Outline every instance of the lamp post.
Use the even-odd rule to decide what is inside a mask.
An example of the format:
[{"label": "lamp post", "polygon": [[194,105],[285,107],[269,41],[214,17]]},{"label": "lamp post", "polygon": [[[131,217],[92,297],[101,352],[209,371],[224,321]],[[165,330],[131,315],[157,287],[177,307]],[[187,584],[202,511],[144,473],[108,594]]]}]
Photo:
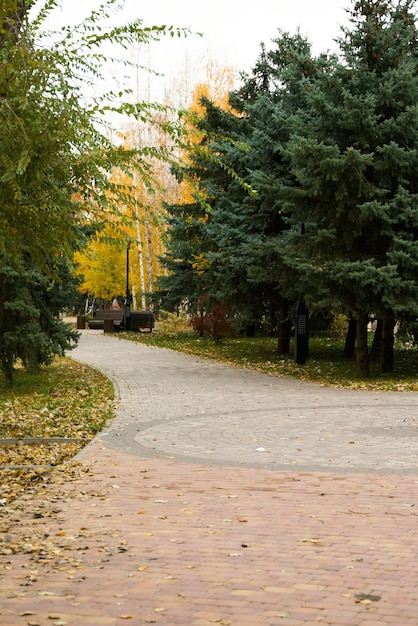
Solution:
[{"label": "lamp post", "polygon": [[[295,318],[295,362],[302,365],[305,364],[308,357],[309,345],[309,312],[304,301],[303,296],[300,296],[296,305]],[[301,227],[301,235],[304,235],[305,231],[305,226],[302,222]]]},{"label": "lamp post", "polygon": [[129,254],[130,244],[128,241],[126,252],[126,298],[124,304],[124,326],[125,330],[130,330],[131,322],[130,300],[129,283]]}]

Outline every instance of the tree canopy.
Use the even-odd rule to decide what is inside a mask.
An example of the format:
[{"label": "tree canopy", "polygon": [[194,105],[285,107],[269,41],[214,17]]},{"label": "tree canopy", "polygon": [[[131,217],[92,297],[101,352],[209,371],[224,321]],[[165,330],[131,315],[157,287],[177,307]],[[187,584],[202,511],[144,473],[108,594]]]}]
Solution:
[{"label": "tree canopy", "polygon": [[[357,323],[357,361],[359,374],[368,375],[367,325],[371,315],[382,322],[381,360],[383,369],[393,368],[393,328],[396,320],[412,320],[418,317],[418,212],[417,179],[418,117],[417,34],[413,0],[359,0],[351,3],[349,27],[342,29],[338,54],[313,56],[307,39],[281,32],[270,51],[263,48],[252,75],[244,77],[241,88],[230,94],[231,111],[223,111],[208,101],[198,126],[205,131],[200,145],[191,149],[189,161],[182,169],[182,175],[194,174],[204,188],[204,219],[199,215],[198,204],[171,208],[172,275],[162,281],[168,298],[177,293],[177,302],[190,298],[191,286],[195,300],[202,292],[234,301],[237,309],[260,313],[260,304],[269,292],[270,302],[296,302],[302,295],[312,311],[340,311],[352,317]],[[281,306],[280,318],[283,322],[287,311]],[[212,159],[202,152],[202,146],[211,153]],[[255,196],[246,192],[249,187],[257,192]]]},{"label": "tree canopy", "polygon": [[[103,89],[107,79],[103,69],[112,57],[117,60],[117,51],[139,42],[145,43],[169,33],[181,35],[186,31],[165,26],[143,27],[140,19],[121,26],[112,26],[112,16],[123,7],[115,0],[107,0],[76,26],[64,26],[57,32],[48,32],[45,27],[46,18],[59,6],[58,0],[45,0],[38,4],[31,0],[5,0],[0,7],[0,336],[0,350],[3,366],[10,378],[12,365],[19,354],[18,342],[10,340],[10,323],[6,324],[8,303],[6,266],[23,276],[31,267],[45,274],[52,281],[59,280],[58,268],[63,257],[70,257],[79,244],[83,223],[101,221],[133,197],[125,181],[120,186],[110,174],[116,168],[124,173],[131,184],[135,172],[149,187],[152,183],[148,157],[165,157],[165,148],[148,145],[131,148],[119,141],[113,142],[109,130],[109,115],[147,122],[161,106],[146,102],[135,102],[129,90],[115,91]],[[41,312],[33,310],[28,314],[31,322],[40,324]],[[165,132],[170,132],[175,140],[175,129],[173,123],[164,125]],[[64,342],[57,350],[71,345]],[[19,317],[14,317],[14,324],[19,325]],[[99,95],[94,97],[93,83]],[[108,46],[116,50],[114,57]]]}]

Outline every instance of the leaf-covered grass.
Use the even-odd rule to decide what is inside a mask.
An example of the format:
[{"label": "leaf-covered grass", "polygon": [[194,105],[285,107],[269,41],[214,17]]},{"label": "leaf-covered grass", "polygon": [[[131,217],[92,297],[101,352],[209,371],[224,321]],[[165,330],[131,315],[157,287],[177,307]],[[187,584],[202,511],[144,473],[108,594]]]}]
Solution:
[{"label": "leaf-covered grass", "polygon": [[113,403],[114,392],[111,382],[99,372],[69,359],[56,359],[51,366],[42,369],[39,375],[29,375],[23,370],[17,370],[13,387],[6,386],[5,382],[0,378],[0,441],[6,439],[57,438],[81,440],[76,442],[43,442],[38,441],[24,445],[16,444],[0,445],[0,478],[1,484],[0,503],[8,502],[18,497],[44,480],[50,467],[59,465],[72,458],[85,446],[113,415],[114,408]]},{"label": "leaf-covered grass", "polygon": [[418,349],[410,345],[398,343],[395,352],[395,371],[383,374],[376,363],[371,363],[370,378],[361,380],[357,375],[355,359],[343,358],[343,341],[330,338],[324,334],[319,333],[311,336],[309,346],[309,358],[305,365],[299,365],[295,362],[293,354],[285,355],[277,355],[277,339],[268,337],[242,338],[228,338],[220,345],[216,345],[210,337],[201,338],[191,331],[168,335],[157,330],[152,333],[120,333],[120,338],[127,339],[217,360],[232,365],[255,369],[276,376],[288,376],[325,385],[349,388],[394,391],[418,391]]}]

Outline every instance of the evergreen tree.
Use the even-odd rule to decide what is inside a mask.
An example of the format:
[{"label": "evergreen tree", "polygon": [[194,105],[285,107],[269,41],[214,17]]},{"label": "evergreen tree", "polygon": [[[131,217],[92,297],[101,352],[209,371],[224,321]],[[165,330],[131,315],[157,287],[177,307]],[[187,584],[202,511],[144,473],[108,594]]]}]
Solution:
[{"label": "evergreen tree", "polygon": [[393,367],[393,330],[395,318],[415,318],[418,313],[418,219],[417,172],[418,110],[417,35],[411,0],[355,1],[351,16],[352,27],[344,30],[344,37],[340,41],[342,60],[314,79],[309,86],[310,117],[298,121],[295,135],[289,143],[287,153],[298,184],[284,190],[283,197],[289,204],[288,217],[305,225],[305,234],[295,234],[285,260],[291,273],[298,278],[302,290],[309,302],[321,301],[331,307],[344,308],[357,320],[357,365],[359,375],[367,376],[369,371],[367,325],[371,313],[383,320],[383,370]]},{"label": "evergreen tree", "polygon": [[69,292],[73,290],[72,279],[68,265],[62,262],[55,268],[56,274],[53,279],[28,260],[24,267],[17,268],[15,260],[10,263],[3,263],[0,272],[0,350],[1,368],[8,383],[12,382],[15,362],[19,359],[29,372],[37,374],[40,364],[49,365],[54,355],[62,355],[76,344],[78,333],[60,318],[60,314],[68,304]]},{"label": "evergreen tree", "polygon": [[[162,283],[175,289],[180,302],[185,284],[196,287],[196,274],[192,268],[198,269],[200,296],[204,295],[214,302],[230,302],[231,314],[240,328],[250,328],[265,318],[274,329],[279,329],[279,352],[288,352],[290,336],[289,300],[277,289],[281,270],[277,265],[272,269],[265,243],[279,240],[281,233],[288,228],[281,215],[282,209],[276,190],[279,181],[289,178],[289,165],[283,157],[283,147],[288,140],[291,127],[289,123],[296,101],[301,108],[299,78],[312,70],[309,44],[299,35],[292,38],[283,33],[276,43],[278,48],[270,56],[263,47],[252,76],[246,77],[240,90],[230,95],[230,110],[224,110],[206,98],[202,98],[202,112],[197,128],[202,134],[200,144],[191,146],[188,165],[181,172],[197,181],[201,202],[171,208],[170,244],[178,263],[169,265],[171,273]],[[194,249],[188,248],[192,240],[188,231],[192,223],[200,236],[193,238]],[[198,213],[204,206],[204,215]],[[179,212],[188,210],[187,216]]]}]

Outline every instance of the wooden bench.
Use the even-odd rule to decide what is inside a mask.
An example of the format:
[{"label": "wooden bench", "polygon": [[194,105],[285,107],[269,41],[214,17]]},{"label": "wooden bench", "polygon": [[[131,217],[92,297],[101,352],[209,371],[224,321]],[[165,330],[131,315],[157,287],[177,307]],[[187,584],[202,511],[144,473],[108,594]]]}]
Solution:
[{"label": "wooden bench", "polygon": [[[109,309],[107,310],[98,310],[95,318],[87,322],[89,329],[104,329],[105,332],[110,332],[117,331],[124,328],[124,309]],[[153,311],[130,311],[130,330],[148,329],[151,333],[155,324]]]},{"label": "wooden bench", "polygon": [[[95,317],[87,322],[89,329],[104,329],[108,331],[118,330],[123,327],[124,309],[109,309],[107,310],[98,310]],[[108,323],[105,329],[105,323],[106,321],[110,322]]]}]

